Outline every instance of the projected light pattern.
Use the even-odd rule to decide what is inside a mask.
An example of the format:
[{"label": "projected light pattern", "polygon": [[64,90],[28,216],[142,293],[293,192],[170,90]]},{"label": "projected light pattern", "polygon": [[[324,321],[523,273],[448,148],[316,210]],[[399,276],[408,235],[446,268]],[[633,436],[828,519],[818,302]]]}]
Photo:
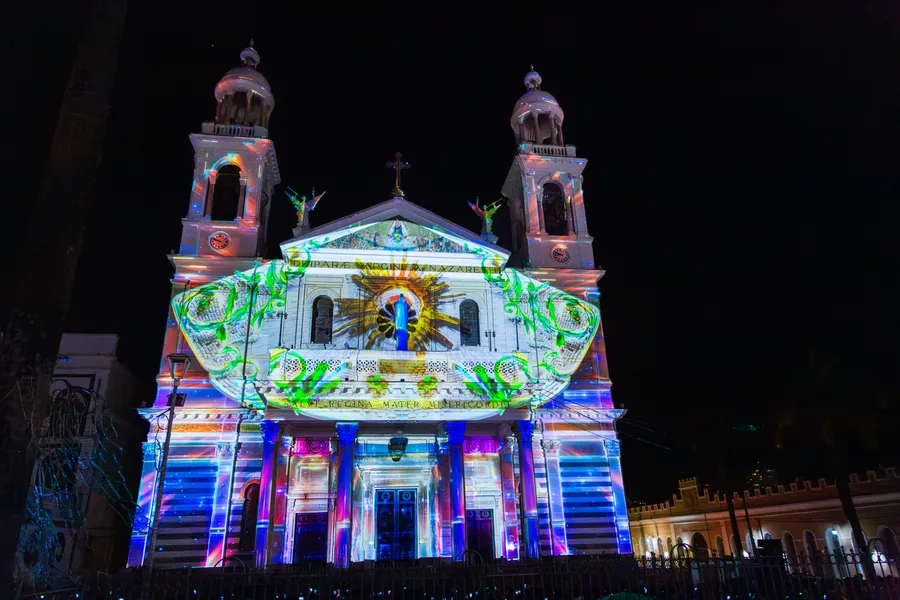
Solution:
[{"label": "projected light pattern", "polygon": [[[341,298],[336,299],[337,311],[335,335],[345,334],[351,337],[364,337],[366,349],[371,349],[393,339],[395,349],[424,351],[432,344],[439,344],[445,348],[452,348],[453,344],[441,330],[459,328],[459,319],[443,312],[442,307],[461,294],[451,294],[448,282],[436,274],[421,275],[404,257],[399,265],[391,265],[391,269],[376,269],[357,259],[358,273],[352,276],[352,281],[359,292],[357,297]],[[400,348],[396,345],[400,335],[397,307],[405,305],[405,318],[403,322],[407,329],[409,348]],[[402,296],[403,302],[397,305]]]},{"label": "projected light pattern", "polygon": [[[407,258],[381,266],[356,259],[356,273],[350,276],[357,294],[335,298],[333,347],[338,340],[361,340],[365,349],[396,348],[405,324],[409,349],[447,361],[469,394],[465,400],[478,399],[482,403],[458,406],[480,410],[479,419],[512,408],[540,406],[562,392],[589,349],[599,326],[599,311],[594,305],[512,269],[503,269],[500,257],[475,245],[464,246],[471,258],[477,258],[485,281],[498,295],[508,319],[502,325],[510,330],[524,324],[523,339],[529,350],[489,356],[476,355],[479,349],[457,348],[449,335],[459,328],[459,319],[442,308],[463,295],[451,292],[448,279]],[[435,373],[412,372],[407,384],[392,383],[386,372],[360,372],[364,351],[346,352],[308,348],[263,348],[276,335],[269,324],[288,309],[288,288],[296,285],[313,262],[313,255],[329,243],[326,237],[288,248],[288,260],[276,260],[180,294],[173,299],[173,309],[181,329],[202,366],[208,371],[213,387],[247,407],[289,408],[327,419],[327,408],[339,409],[345,401],[370,401],[383,398],[384,408],[390,408],[394,399],[403,399],[405,408],[454,409],[452,381],[424,385],[425,396],[411,396],[403,391]],[[364,388],[353,386],[353,397],[342,386],[342,381],[372,383]],[[334,405],[318,402],[341,389],[340,402]],[[434,352],[436,346],[457,354],[445,355]],[[405,303],[405,319],[394,312]],[[512,331],[506,331],[506,340],[512,340]]]}]

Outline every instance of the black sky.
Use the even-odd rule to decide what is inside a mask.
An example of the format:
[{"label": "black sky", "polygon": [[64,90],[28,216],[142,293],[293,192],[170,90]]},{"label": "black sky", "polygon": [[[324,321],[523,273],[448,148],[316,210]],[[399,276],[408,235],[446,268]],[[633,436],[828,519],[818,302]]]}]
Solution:
[{"label": "black sky", "polygon": [[[387,199],[392,183],[384,164],[399,149],[413,165],[403,185],[412,201],[476,231],[479,224],[464,201],[497,198],[515,150],[508,119],[530,62],[566,111],[565,137],[587,161],[584,198],[597,261],[608,273],[599,283],[614,395],[636,425],[621,428],[628,495],[657,501],[667,495],[679,477],[710,472],[706,458],[684,451],[685,439],[733,423],[759,423],[763,430],[732,459],[737,469],[760,458],[785,475],[824,476],[823,463],[811,454],[774,452],[769,431],[793,373],[803,369],[809,352],[833,357],[859,377],[887,388],[897,416],[900,251],[897,166],[900,158],[900,10],[875,7],[844,10],[825,3],[796,3],[793,8],[698,8],[679,3],[629,3],[508,5],[437,3],[429,8],[386,4],[360,11],[345,3],[325,12],[305,2],[280,8],[265,3],[130,3],[93,217],[87,230],[69,329],[120,333],[123,360],[148,381],[157,372],[171,271],[164,255],[177,244],[192,177],[192,150],[187,136],[214,115],[213,87],[252,36],[277,100],[270,126],[284,183],[302,191],[314,186],[329,193],[310,218],[315,226]],[[16,167],[6,178],[8,225],[24,218],[37,185],[85,9],[69,5],[53,12],[33,6],[7,20],[16,56],[6,147]],[[854,469],[896,463],[896,422],[884,425],[882,449],[853,453]],[[277,191],[270,237],[274,245],[290,236],[292,209]]]}]

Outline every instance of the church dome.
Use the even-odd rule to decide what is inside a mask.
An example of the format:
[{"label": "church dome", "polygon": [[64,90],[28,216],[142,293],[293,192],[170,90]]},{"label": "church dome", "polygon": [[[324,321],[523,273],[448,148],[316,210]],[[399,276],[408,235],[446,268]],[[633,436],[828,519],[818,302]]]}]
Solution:
[{"label": "church dome", "polygon": [[241,52],[240,57],[243,64],[229,70],[217,84],[214,92],[218,105],[215,123],[229,125],[246,125],[267,127],[269,117],[274,106],[274,98],[268,81],[257,69],[260,59],[259,53],[253,48],[253,42]]},{"label": "church dome", "polygon": [[562,125],[564,118],[564,113],[557,100],[552,94],[540,89],[542,78],[533,68],[525,77],[524,83],[528,91],[520,97],[514,108],[510,122],[518,143],[527,142],[541,144],[550,139],[549,144],[562,145]]}]

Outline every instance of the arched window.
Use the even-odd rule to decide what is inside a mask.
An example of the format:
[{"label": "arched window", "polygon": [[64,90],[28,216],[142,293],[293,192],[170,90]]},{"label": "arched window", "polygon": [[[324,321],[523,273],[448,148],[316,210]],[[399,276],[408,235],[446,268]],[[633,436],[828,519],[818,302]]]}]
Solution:
[{"label": "arched window", "polygon": [[255,547],[255,543],[257,526],[257,517],[259,502],[259,495],[260,487],[259,483],[251,483],[245,490],[242,510],[239,546],[240,551],[244,552],[253,551]]},{"label": "arched window", "polygon": [[785,556],[791,573],[798,572],[798,560],[794,538],[790,532],[784,532],[782,539],[785,551]]},{"label": "arched window", "polygon": [[664,548],[663,543],[661,538],[657,538],[657,553],[660,558],[664,556]]},{"label": "arched window", "polygon": [[745,539],[746,546],[745,551],[751,556],[756,556],[756,550],[754,542],[754,538],[751,532],[749,530],[746,534]]},{"label": "arched window", "polygon": [[817,541],[815,535],[810,530],[805,530],[803,536],[804,544],[806,553],[810,557],[815,557],[818,553],[818,548]]},{"label": "arched window", "polygon": [[676,541],[676,552],[679,558],[684,558],[686,555],[686,549],[683,544],[684,543],[681,537],[678,537]]},{"label": "arched window", "polygon": [[319,296],[314,300],[313,305],[311,343],[324,344],[331,343],[332,339],[333,313],[333,301],[329,298],[325,296]]},{"label": "arched window", "polygon": [[216,175],[210,218],[215,221],[234,221],[239,215],[242,188],[240,179],[241,171],[237,166],[229,164],[219,169]]},{"label": "arched window", "polygon": [[695,557],[700,560],[705,560],[709,558],[709,555],[707,542],[700,532],[698,532],[693,534],[691,541],[691,545],[694,551]]},{"label": "arched window", "polygon": [[549,182],[543,185],[543,198],[542,202],[545,230],[549,235],[568,235],[569,230],[566,207],[565,196],[563,190],[559,184],[555,182]]},{"label": "arched window", "polygon": [[763,539],[766,540],[772,540],[774,539],[771,533],[767,532],[765,532],[763,536]]},{"label": "arched window", "polygon": [[465,300],[460,303],[459,313],[460,329],[460,346],[480,346],[480,328],[479,311],[477,303],[472,300]]},{"label": "arched window", "polygon": [[726,552],[723,539],[721,536],[716,536],[715,540],[717,557],[719,558],[723,558],[726,556]]},{"label": "arched window", "polygon": [[899,549],[897,539],[893,531],[888,526],[882,526],[878,528],[878,536],[881,540],[881,544],[884,548],[883,553],[892,559],[896,559],[900,558],[900,547]]},{"label": "arched window", "polygon": [[667,551],[670,557],[672,555],[673,547],[673,543],[671,537],[667,537],[666,548],[667,546]]},{"label": "arched window", "polygon": [[835,576],[844,578],[849,576],[849,571],[839,532],[833,528],[829,528],[825,533],[825,539],[830,561],[834,570]]}]

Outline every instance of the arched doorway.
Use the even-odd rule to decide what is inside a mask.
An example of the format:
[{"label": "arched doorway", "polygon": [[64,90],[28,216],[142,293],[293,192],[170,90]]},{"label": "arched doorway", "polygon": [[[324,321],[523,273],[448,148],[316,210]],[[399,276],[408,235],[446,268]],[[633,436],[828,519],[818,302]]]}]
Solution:
[{"label": "arched doorway", "polygon": [[835,576],[841,578],[845,578],[849,577],[849,571],[839,533],[835,528],[830,528],[825,533],[826,544],[830,561],[833,565]]},{"label": "arched doorway", "polygon": [[691,546],[692,546],[695,558],[702,560],[708,560],[709,556],[709,551],[707,542],[705,538],[701,533],[698,532],[693,534],[691,541]]},{"label": "arched doorway", "polygon": [[720,558],[724,558],[726,555],[726,551],[724,545],[724,539],[720,536],[716,536],[715,540],[717,557]]},{"label": "arched doorway", "polygon": [[253,551],[255,547],[255,543],[257,527],[257,516],[259,504],[259,499],[260,483],[253,483],[248,485],[245,491],[241,515],[241,528],[239,540],[239,551],[244,552]]},{"label": "arched doorway", "polygon": [[798,566],[799,568],[798,560],[794,538],[790,532],[784,532],[782,540],[783,542],[785,552],[785,556],[788,566],[790,572],[794,573],[799,571]]}]

